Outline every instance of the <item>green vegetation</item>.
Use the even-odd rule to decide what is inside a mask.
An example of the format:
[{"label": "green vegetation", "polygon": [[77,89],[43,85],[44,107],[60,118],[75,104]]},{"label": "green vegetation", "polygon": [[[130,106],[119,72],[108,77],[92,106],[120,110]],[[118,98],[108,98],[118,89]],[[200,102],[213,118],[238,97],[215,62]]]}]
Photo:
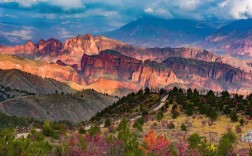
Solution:
[{"label": "green vegetation", "polygon": [[[239,155],[236,145],[238,134],[242,133],[242,126],[247,124],[244,115],[251,116],[251,112],[247,111],[252,109],[252,95],[245,98],[239,95],[230,96],[228,92],[223,92],[218,97],[211,90],[205,95],[199,95],[198,91],[189,89],[186,92],[175,87],[172,91],[168,92],[169,96],[163,107],[156,112],[150,112],[159,102],[162,95],[166,94],[166,90],[162,90],[158,93],[151,93],[150,89],[139,90],[137,93],[132,93],[122,98],[112,106],[109,107],[97,114],[91,121],[91,127],[86,126],[75,128],[71,122],[64,121],[56,122],[39,122],[29,118],[11,117],[0,113],[0,155],[12,156],[13,155],[21,156],[26,155],[101,155],[124,156],[146,156],[167,155],[176,156],[180,155],[211,156]],[[217,140],[212,141],[210,137],[210,128],[212,128],[214,120],[217,120],[222,115],[230,118],[230,122],[236,122],[234,131],[228,130]],[[205,117],[203,117],[204,124],[202,127],[203,130],[205,125],[209,125],[209,138],[203,134],[204,137],[199,134],[194,132],[190,136],[190,130],[196,126],[189,122],[192,118],[194,122],[201,116],[209,117],[209,122],[205,121]],[[29,134],[27,138],[19,138],[15,139],[14,128],[18,125],[22,127],[27,126],[33,122],[39,123],[42,126],[41,131],[33,129],[28,132]],[[190,120],[179,121],[182,115]],[[166,112],[171,113],[172,117],[167,120]],[[119,119],[120,123],[115,125],[115,116]],[[132,118],[135,120],[133,124],[128,123]],[[104,123],[104,128],[99,127]],[[150,131],[146,132],[150,125]],[[186,137],[180,135],[186,133]],[[251,151],[245,154],[251,155]],[[159,129],[156,129],[161,127],[167,129]],[[125,116],[121,117],[123,113]]]},{"label": "green vegetation", "polygon": [[182,123],[181,126],[181,131],[187,131],[187,129],[184,123]]},{"label": "green vegetation", "polygon": [[119,116],[119,117],[123,114],[127,117],[134,113],[139,113],[145,115],[150,110],[152,106],[160,102],[160,94],[151,93],[149,88],[145,88],[144,90],[140,90],[136,93],[132,93],[125,96],[118,100],[117,102],[101,111],[102,112],[98,112],[95,116],[91,118],[91,121],[98,121],[105,118],[105,119],[111,117]]},{"label": "green vegetation", "polygon": [[233,146],[233,145],[236,141],[236,135],[234,134],[235,133],[229,130],[226,134],[224,134],[219,142],[218,149],[218,153],[220,156],[224,156],[228,155],[228,151],[229,152],[232,150]]},{"label": "green vegetation", "polygon": [[4,114],[1,111],[0,114],[0,130],[6,128],[15,128],[17,126],[27,126],[33,122],[42,123],[32,118],[24,117],[8,116]]},{"label": "green vegetation", "polygon": [[141,117],[136,120],[135,121],[133,125],[133,127],[140,131],[143,131],[143,126],[145,121],[144,117]]},{"label": "green vegetation", "polygon": [[[189,89],[185,92],[181,89],[175,87],[169,92],[169,96],[168,101],[173,101],[172,112],[172,118],[175,119],[179,116],[179,112],[182,111],[189,116],[190,116],[194,114],[204,114],[212,120],[217,120],[219,115],[224,114],[228,115],[229,116],[231,121],[235,122],[239,121],[239,117],[237,113],[237,112],[241,112],[252,117],[252,113],[248,110],[252,110],[252,94],[245,98],[241,95],[235,94],[232,98],[231,96],[227,91],[223,91],[220,95],[216,96],[212,90],[208,91],[206,95],[199,95],[198,91],[197,90],[191,91],[193,90]],[[242,124],[245,122],[241,120]]]}]

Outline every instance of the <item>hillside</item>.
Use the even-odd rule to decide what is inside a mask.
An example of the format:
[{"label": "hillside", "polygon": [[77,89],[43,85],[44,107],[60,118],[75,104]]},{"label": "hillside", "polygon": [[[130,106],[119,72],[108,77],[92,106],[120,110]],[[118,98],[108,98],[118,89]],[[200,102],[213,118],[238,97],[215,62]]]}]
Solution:
[{"label": "hillside", "polygon": [[[82,155],[102,155],[106,154],[115,156],[132,155],[138,155],[143,156],[150,155],[165,156],[169,155],[173,156],[182,155],[208,156],[212,155],[219,156],[229,155],[246,156],[252,153],[250,146],[244,139],[250,134],[251,122],[252,95],[245,97],[241,95],[231,95],[226,91],[218,92],[209,91],[202,94],[197,90],[190,89],[186,90],[174,87],[171,91],[167,91],[163,89],[159,90],[159,94],[151,92],[149,88],[142,89],[135,93],[129,94],[98,113],[89,121],[76,124],[67,121],[53,122],[40,122],[30,118],[10,117],[0,113],[0,138],[2,138],[0,145],[2,155],[6,155],[10,152],[20,155],[24,153],[28,155],[74,155],[79,152]],[[86,94],[98,94],[91,90],[85,90],[87,91],[75,93],[79,96]],[[15,125],[21,126],[19,128],[11,129]],[[83,146],[86,148],[78,148]]]},{"label": "hillside", "polygon": [[29,92],[17,89],[13,89],[9,87],[6,87],[2,85],[0,85],[0,102],[1,102],[7,99],[14,98],[18,96],[21,96],[32,95],[35,93],[29,93]]},{"label": "hillside", "polygon": [[62,92],[69,93],[73,93],[76,91],[74,90],[65,84],[54,80],[52,79],[42,78],[38,76],[27,73],[21,71],[16,69],[6,70],[1,70],[0,68],[0,85],[11,88],[12,89],[16,89],[24,91],[31,93],[38,94],[46,94],[55,93],[56,90],[61,93]]},{"label": "hillside", "polygon": [[4,113],[8,115],[25,116],[31,117],[40,120],[50,120],[54,121],[65,120],[76,122],[88,120],[93,116],[99,111],[103,109],[112,104],[117,100],[117,98],[101,94],[96,92],[92,90],[85,90],[85,91],[74,93],[76,94],[68,94],[62,93],[46,95],[36,95],[19,97],[5,101],[1,103],[0,110]]}]

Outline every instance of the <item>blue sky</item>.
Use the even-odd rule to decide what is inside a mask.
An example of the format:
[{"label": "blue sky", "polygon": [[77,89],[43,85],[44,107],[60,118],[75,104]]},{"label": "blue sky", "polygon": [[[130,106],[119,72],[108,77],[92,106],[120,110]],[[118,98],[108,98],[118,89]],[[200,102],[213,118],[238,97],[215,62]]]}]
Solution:
[{"label": "blue sky", "polygon": [[252,0],[0,0],[0,44],[18,44],[26,42],[28,40],[32,40],[35,42],[41,38],[47,39],[51,37],[57,38],[63,41],[65,38],[87,33],[98,34],[116,29],[127,23],[143,16],[149,15],[167,19],[178,18],[201,20],[209,20],[216,19],[225,21],[230,20],[246,19],[252,17]]}]

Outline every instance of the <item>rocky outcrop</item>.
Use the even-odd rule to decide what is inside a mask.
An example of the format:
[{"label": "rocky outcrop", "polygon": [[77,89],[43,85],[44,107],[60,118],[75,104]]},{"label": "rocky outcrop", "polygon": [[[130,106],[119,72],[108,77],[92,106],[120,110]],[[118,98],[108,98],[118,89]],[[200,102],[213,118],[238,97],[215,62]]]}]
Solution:
[{"label": "rocky outcrop", "polygon": [[50,39],[46,41],[42,39],[38,41],[38,43],[36,45],[37,50],[39,54],[40,55],[45,55],[54,56],[61,55],[62,51],[63,45],[61,42],[56,39],[50,38]]},{"label": "rocky outcrop", "polygon": [[[218,90],[223,89],[237,91],[251,91],[250,85],[252,68],[248,62],[228,57],[221,57],[205,50],[193,48],[145,48],[135,47],[104,37],[87,34],[85,35],[67,39],[65,43],[60,43],[58,40],[50,39],[46,41],[40,40],[36,45],[30,41],[25,45],[10,47],[9,52],[7,47],[1,47],[0,50],[14,54],[21,54],[30,55],[41,61],[34,61],[17,58],[13,56],[0,56],[0,69],[17,69],[46,78],[51,78],[68,84],[78,89],[89,88],[104,88],[103,90],[111,93],[132,91],[147,86],[153,88],[167,87],[173,84],[178,84],[189,85]],[[107,85],[103,87],[100,85]]]},{"label": "rocky outcrop", "polygon": [[[106,75],[111,75],[111,77],[115,77],[122,78],[125,80],[130,80],[132,76],[133,72],[137,70],[141,64],[141,61],[140,61],[136,59],[121,55],[121,54],[115,51],[111,50],[107,50],[106,51],[102,51],[99,55],[95,56],[91,56],[91,57],[85,54],[83,55],[81,63],[81,69],[85,77],[96,76],[102,77]],[[91,83],[93,82],[88,82]]]},{"label": "rocky outcrop", "polygon": [[[176,57],[172,57],[167,59],[161,63],[153,61],[147,60],[143,62],[130,57],[125,56],[121,54],[111,50],[106,51],[102,51],[99,55],[95,55],[89,56],[84,54],[82,58],[81,65],[81,69],[84,77],[88,78],[88,84],[92,84],[94,86],[95,82],[101,81],[101,77],[104,79],[113,79],[114,81],[125,82],[133,82],[141,87],[145,87],[147,86],[153,88],[167,87],[174,83],[189,84],[203,88],[206,88],[214,90],[228,90],[238,92],[245,86],[250,92],[252,88],[248,85],[252,82],[252,74],[247,72],[219,62],[209,62],[192,59],[188,59]],[[105,82],[101,84],[106,85]],[[107,84],[109,87],[110,83]]]},{"label": "rocky outcrop", "polygon": [[192,59],[201,60],[209,62],[221,62],[239,68],[244,69],[248,71],[252,70],[252,67],[248,66],[244,61],[230,57],[222,57],[205,50],[196,48],[189,47],[175,48],[146,48],[136,47],[102,36],[93,36],[89,34],[82,35],[84,36],[78,35],[77,37],[69,38],[63,43],[62,43],[55,39],[50,39],[46,41],[41,39],[37,44],[33,44],[30,40],[27,44],[18,46],[10,47],[6,47],[4,46],[0,47],[0,53],[5,54],[13,54],[24,57],[33,58],[38,60],[42,60],[48,62],[55,62],[59,60],[69,65],[75,65],[74,67],[78,66],[80,70],[81,65],[80,62],[83,54],[90,55],[97,55],[101,51],[105,50],[110,49],[117,51],[126,56],[132,57],[136,59],[144,61],[149,60],[160,62],[170,57],[180,57]]}]

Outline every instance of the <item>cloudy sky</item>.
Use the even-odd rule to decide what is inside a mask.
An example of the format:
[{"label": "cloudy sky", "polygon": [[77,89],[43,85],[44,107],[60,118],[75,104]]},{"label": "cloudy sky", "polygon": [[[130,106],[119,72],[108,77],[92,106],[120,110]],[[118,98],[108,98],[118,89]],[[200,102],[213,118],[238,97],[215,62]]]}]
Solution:
[{"label": "cloudy sky", "polygon": [[246,19],[252,17],[252,0],[0,0],[0,44],[18,44],[23,43],[28,40],[32,40],[36,43],[39,38],[47,39],[51,37],[57,38],[64,41],[65,38],[87,33],[97,34],[101,34],[107,31],[111,31],[120,27],[138,18],[149,15],[165,19],[180,18],[211,21],[212,20],[219,20],[226,21],[242,19]]}]

